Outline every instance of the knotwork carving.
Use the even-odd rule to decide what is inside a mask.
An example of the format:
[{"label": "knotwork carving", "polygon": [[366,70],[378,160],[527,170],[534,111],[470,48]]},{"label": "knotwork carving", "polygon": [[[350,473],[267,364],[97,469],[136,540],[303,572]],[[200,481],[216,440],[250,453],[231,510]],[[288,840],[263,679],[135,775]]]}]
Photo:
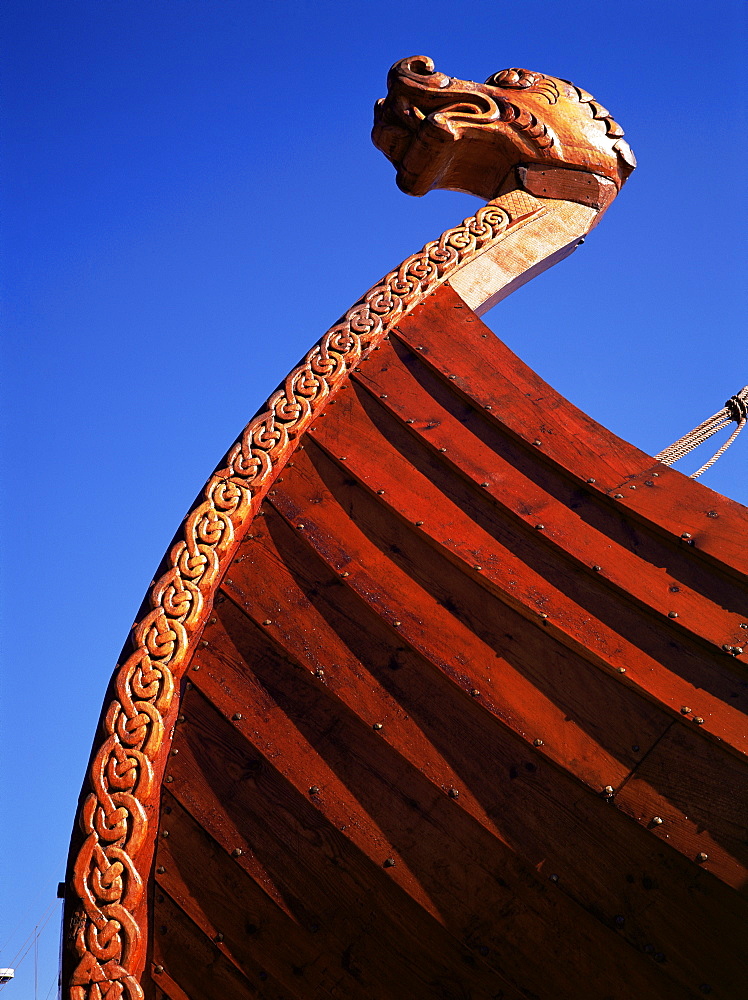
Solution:
[{"label": "knotwork carving", "polygon": [[351,368],[359,364],[400,318],[453,273],[456,268],[490,246],[526,216],[490,204],[405,261],[376,285],[319,341],[270,398],[265,408],[249,423],[183,523],[178,539],[165,559],[165,569],[151,587],[147,611],[131,633],[130,651],[115,671],[112,698],[103,716],[104,738],[95,751],[89,775],[89,788],[78,817],[84,840],[73,863],[74,914],[68,916],[68,925],[74,927],[75,966],[69,982],[70,1000],[142,1000],[141,978],[146,958],[145,882],[152,863],[158,794],[176,706],[175,692],[206,618],[221,574],[230,562],[242,534],[296,442],[333,393],[343,385]]},{"label": "knotwork carving", "polygon": [[389,72],[387,97],[377,102],[372,137],[376,144],[396,166],[398,184],[407,194],[422,195],[437,187],[465,191],[487,199],[495,198],[513,167],[534,165],[587,171],[611,180],[620,188],[636,163],[620,128],[605,109],[586,92],[567,81],[514,67],[492,75],[485,84],[456,80],[435,71],[433,62],[422,55],[398,61]]}]

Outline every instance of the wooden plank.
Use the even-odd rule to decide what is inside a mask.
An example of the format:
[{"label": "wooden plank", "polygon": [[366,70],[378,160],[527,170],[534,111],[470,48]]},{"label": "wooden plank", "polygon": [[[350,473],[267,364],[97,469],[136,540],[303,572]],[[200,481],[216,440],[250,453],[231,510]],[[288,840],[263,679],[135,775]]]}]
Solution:
[{"label": "wooden plank", "polygon": [[[667,467],[616,436],[568,402],[523,363],[487,329],[447,283],[426,300],[398,326],[399,336],[415,349],[422,348],[423,360],[446,378],[456,373],[455,385],[475,399],[479,406],[490,405],[510,430],[528,443],[538,439],[542,453],[582,482],[594,477],[594,489],[611,495],[622,491],[622,504],[630,514],[678,540],[682,532],[689,532],[699,541],[693,546],[695,558],[706,558],[723,564],[729,571],[748,574],[748,555],[742,540],[748,533],[748,509]],[[620,491],[620,487],[650,479],[655,472],[659,488]],[[710,510],[719,514],[716,518],[707,517]]]},{"label": "wooden plank", "polygon": [[[370,796],[380,770],[391,775],[380,800],[388,824],[399,822],[392,796],[404,793],[409,803],[423,801],[431,817],[435,802],[449,801],[453,819],[444,823],[458,866],[453,873],[454,885],[471,884],[475,858],[493,857],[503,885],[521,900],[528,895],[529,871],[507,857],[505,848],[494,840],[492,848],[476,846],[472,827],[455,821],[455,808],[469,811],[476,801],[500,832],[501,840],[542,875],[555,877],[564,894],[646,956],[668,955],[665,972],[687,986],[708,970],[712,981],[735,983],[736,970],[733,959],[741,905],[731,891],[636,826],[599,796],[579,797],[578,786],[501,727],[491,726],[478,699],[456,699],[447,678],[429,676],[419,658],[395,646],[397,660],[380,648],[379,636],[369,617],[341,599],[341,585],[316,576],[315,603],[335,589],[340,618],[330,620],[345,642],[390,690],[406,719],[417,725],[457,775],[458,799],[450,799],[443,786],[417,794],[410,748],[391,744],[398,739],[398,718],[386,717],[381,731],[374,735],[368,720],[352,720],[343,700],[350,685],[371,686],[364,667],[353,678],[340,662],[330,662],[320,679],[310,669],[290,670],[284,680],[261,650],[268,630],[249,623],[243,628],[233,601],[219,605],[220,620],[210,629],[209,657],[218,657],[212,668],[229,688],[235,687],[231,676],[259,658],[268,689],[282,684],[284,707],[294,725],[302,724],[318,750],[333,740],[344,763],[365,757],[363,783],[343,782],[360,802],[362,786]],[[403,858],[420,883],[428,885],[432,866],[442,867],[429,837],[419,828],[425,857],[417,867],[409,854]],[[312,618],[308,635],[290,648],[304,660],[310,647],[323,657],[328,647],[318,647],[320,631]],[[490,922],[497,935],[513,941],[517,930],[508,911],[504,917],[493,916]],[[580,918],[567,911],[565,919],[559,914],[556,933],[573,938]],[[235,569],[259,575],[246,553]],[[520,922],[523,942],[536,940],[537,931]],[[283,754],[275,743],[266,750],[276,767]],[[685,914],[682,924],[673,925],[673,906]],[[318,808],[331,809],[326,787]],[[288,601],[308,620],[292,591]],[[233,651],[220,638],[221,627],[226,628]],[[482,947],[489,947],[484,936],[469,938]],[[413,835],[415,820],[399,824]],[[342,775],[343,763],[339,760],[332,769]],[[361,748],[366,741],[372,749],[366,754]],[[609,947],[602,941],[594,950]]]},{"label": "wooden plank", "polygon": [[[421,533],[460,560],[469,576],[474,564],[481,566],[480,578],[505,602],[536,617],[542,612],[547,615],[547,627],[559,640],[616,674],[622,667],[627,677],[618,679],[637,686],[677,716],[682,705],[690,705],[707,730],[742,750],[748,743],[742,708],[748,708],[748,690],[737,675],[735,659],[706,646],[665,615],[646,615],[619,590],[612,590],[590,566],[583,572],[563,559],[545,511],[527,511],[529,525],[511,516],[504,505],[495,506],[491,488],[481,488],[480,471],[463,467],[471,461],[440,410],[427,421],[437,439],[421,444],[422,434],[391,419],[380,401],[373,401],[364,389],[353,387],[315,428],[313,437],[337,460],[341,476],[355,477],[371,495],[384,494],[384,503],[396,510],[406,524],[421,524]],[[510,503],[524,505],[524,494],[509,490]],[[699,597],[701,617],[715,608]],[[534,529],[541,516],[544,531]]]},{"label": "wooden plank", "polygon": [[[326,785],[312,799],[306,790],[299,790],[283,776],[291,754],[281,743],[263,740],[262,753],[193,689],[185,707],[187,720],[180,730],[180,752],[175,761],[172,788],[180,803],[205,826],[212,839],[226,819],[237,826],[280,890],[288,912],[274,906],[245,879],[241,855],[234,866],[242,886],[241,892],[223,892],[229,903],[239,900],[238,913],[250,912],[258,933],[268,944],[264,959],[273,975],[287,976],[281,967],[294,950],[286,948],[284,934],[291,943],[305,937],[308,943],[301,955],[312,955],[314,960],[339,959],[340,985],[335,996],[442,997],[467,976],[477,995],[517,1000],[525,994],[512,988],[498,969],[491,969],[478,948],[454,940],[439,922],[398,886],[395,876],[404,859],[391,869],[383,866],[380,856],[372,864],[354,843],[355,825],[331,823],[326,808],[331,792]],[[167,838],[171,852],[182,835],[176,830]],[[191,850],[187,844],[184,868],[189,874]]]},{"label": "wooden plank", "polygon": [[[674,724],[615,796],[616,805],[640,821],[649,825],[656,835],[665,839],[688,857],[695,859],[704,856],[703,865],[732,886],[745,889],[748,883],[748,768],[745,763],[721,752],[720,748],[703,739],[687,724]],[[653,816],[664,821],[660,824],[652,823]]]}]

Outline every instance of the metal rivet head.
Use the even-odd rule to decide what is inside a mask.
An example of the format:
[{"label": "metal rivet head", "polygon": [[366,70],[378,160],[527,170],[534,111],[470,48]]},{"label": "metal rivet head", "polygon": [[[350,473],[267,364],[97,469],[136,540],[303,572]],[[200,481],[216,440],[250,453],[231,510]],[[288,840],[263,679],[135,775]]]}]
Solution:
[{"label": "metal rivet head", "polygon": [[702,863],[708,860],[708,854],[704,852],[699,852],[696,856],[695,860],[699,863]]},{"label": "metal rivet head", "polygon": [[268,626],[272,624],[272,620],[268,619],[264,619],[262,623],[263,625]]},{"label": "metal rivet head", "polygon": [[646,480],[644,484],[649,487],[653,487],[654,485],[654,483],[650,480]]},{"label": "metal rivet head", "polygon": [[448,793],[449,797],[455,799],[459,797],[459,790],[458,790],[454,788],[449,788]]},{"label": "metal rivet head", "polygon": [[711,518],[716,518],[719,516],[717,512],[713,511],[709,511],[708,513],[707,511],[707,516]]},{"label": "metal rivet head", "polygon": [[342,461],[347,461],[347,456],[340,456],[339,460]]},{"label": "metal rivet head", "polygon": [[192,669],[194,671],[199,671],[201,667],[201,665],[199,664],[193,664]]},{"label": "metal rivet head", "polygon": [[319,794],[320,790],[319,786],[314,785],[309,788],[309,794],[311,795],[315,795]]},{"label": "metal rivet head", "polygon": [[539,523],[535,525],[535,529],[538,530],[544,530],[544,525],[541,523]]},{"label": "metal rivet head", "polygon": [[618,915],[614,917],[614,922],[616,927],[623,927],[625,923],[625,919],[622,915]]},{"label": "metal rivet head", "polygon": [[199,642],[199,646],[203,648],[207,647],[209,644],[208,640],[203,639]]},{"label": "metal rivet head", "polygon": [[185,716],[184,714],[180,714],[177,718],[177,722],[182,724],[185,720]]},{"label": "metal rivet head", "polygon": [[385,399],[388,398],[387,394],[381,394],[380,397],[381,399]]},{"label": "metal rivet head", "polygon": [[240,721],[244,718],[243,717],[242,713],[234,713],[232,716],[232,720],[235,721]]},{"label": "metal rivet head", "polygon": [[408,418],[406,421],[406,424],[414,424],[415,422],[416,421],[412,418]]},{"label": "metal rivet head", "polygon": [[612,797],[614,794],[614,787],[610,785],[605,785],[602,791],[605,797]]},{"label": "metal rivet head", "polygon": [[397,620],[396,620],[392,622],[393,626],[398,627],[402,624],[401,621]]},{"label": "metal rivet head", "polygon": [[537,738],[533,740],[533,744],[535,747],[539,747],[544,745],[543,740],[539,738]]},{"label": "metal rivet head", "polygon": [[541,441],[540,439],[536,439],[532,442],[534,446],[539,446],[541,445]]},{"label": "metal rivet head", "polygon": [[415,522],[416,527],[417,526],[421,526],[425,523],[421,520],[419,520]]},{"label": "metal rivet head", "polygon": [[480,692],[478,688],[475,688],[471,689],[470,693],[472,697],[476,698],[480,696]]},{"label": "metal rivet head", "polygon": [[594,478],[589,478],[585,481],[589,484],[593,484],[596,483],[596,479]]},{"label": "metal rivet head", "polygon": [[454,380],[458,377],[455,375],[450,375],[449,378],[450,380]]},{"label": "metal rivet head", "polygon": [[656,826],[662,825],[664,821],[663,820],[660,816],[654,816],[651,821],[651,825]]},{"label": "metal rivet head", "polygon": [[373,729],[378,731],[383,729],[383,724],[379,722],[375,723],[374,723],[372,727]]},{"label": "metal rivet head", "polygon": [[386,858],[384,862],[383,863],[383,867],[386,868],[394,867],[396,863],[394,858]]},{"label": "metal rivet head", "polygon": [[164,866],[158,866],[156,869],[156,873],[159,874],[164,874],[166,870]]},{"label": "metal rivet head", "polygon": [[171,775],[167,775],[169,776],[166,776],[165,781],[168,783],[172,783],[174,779],[173,778]]},{"label": "metal rivet head", "polygon": [[668,618],[675,619],[679,617],[678,613],[673,611],[669,611],[671,612],[668,612]]},{"label": "metal rivet head", "polygon": [[693,536],[688,532],[683,532],[680,537],[683,539],[689,539]]},{"label": "metal rivet head", "polygon": [[243,853],[242,849],[237,847],[232,850],[231,855],[234,857],[240,857]]},{"label": "metal rivet head", "polygon": [[485,404],[484,408],[488,410],[490,410],[492,409],[492,405],[490,404]]},{"label": "metal rivet head", "polygon": [[163,830],[161,834],[163,838],[168,838],[169,836],[169,831],[167,830]]},{"label": "metal rivet head", "polygon": [[602,571],[601,570],[601,566],[596,564],[592,566],[593,571],[598,572]]},{"label": "metal rivet head", "polygon": [[480,571],[482,570],[482,566],[480,565],[474,565],[473,568],[476,571]]},{"label": "metal rivet head", "polygon": [[539,617],[543,619],[547,619],[548,618],[548,614],[544,612],[539,613]]},{"label": "metal rivet head", "polygon": [[185,684],[185,689],[187,690],[191,690],[193,686],[191,682],[187,681]]},{"label": "metal rivet head", "polygon": [[692,710],[690,707],[686,706],[682,706],[680,709],[681,714],[685,715],[690,714]]},{"label": "metal rivet head", "polygon": [[704,718],[700,717],[694,717],[692,721],[696,724],[700,725],[704,723]]},{"label": "metal rivet head", "polygon": [[443,448],[439,448],[439,451],[443,453],[444,453],[448,450],[447,449],[446,447],[441,447]]},{"label": "metal rivet head", "polygon": [[225,939],[223,933],[218,932],[215,936],[215,941],[217,942],[221,942]]},{"label": "metal rivet head", "polygon": [[170,752],[172,756],[174,756],[178,755],[179,751],[178,748],[172,748]]},{"label": "metal rivet head", "polygon": [[619,493],[618,494],[614,494],[614,498],[617,499],[622,499],[623,497],[623,495]]},{"label": "metal rivet head", "polygon": [[377,493],[377,495],[384,495],[385,491],[384,489],[380,489],[376,491]]},{"label": "metal rivet head", "polygon": [[303,530],[305,527],[306,526],[302,523],[300,523],[296,525],[298,530]]},{"label": "metal rivet head", "polygon": [[618,667],[617,670],[618,673],[622,674],[626,673],[626,668],[624,667]]},{"label": "metal rivet head", "polygon": [[655,472],[651,474],[653,475],[652,476],[656,478],[659,478],[660,474],[656,472]]},{"label": "metal rivet head", "polygon": [[489,485],[489,483],[487,482],[481,482],[480,486],[484,488],[487,488]]},{"label": "metal rivet head", "polygon": [[632,751],[635,752],[639,752],[640,750],[640,746],[638,745],[632,745]]},{"label": "metal rivet head", "polygon": [[208,624],[211,625],[215,624],[217,620],[215,617],[211,617],[208,621]]},{"label": "metal rivet head", "polygon": [[162,965],[155,965],[153,969],[154,973],[159,974],[163,973],[164,970]]},{"label": "metal rivet head", "polygon": [[558,883],[559,879],[558,875],[554,873],[549,876],[549,880],[554,883]]},{"label": "metal rivet head", "polygon": [[634,485],[629,485],[629,489],[635,490],[636,488],[636,486]]},{"label": "metal rivet head", "polygon": [[342,578],[346,578],[350,576],[350,573],[347,571],[343,571],[339,574]]},{"label": "metal rivet head", "polygon": [[317,668],[314,672],[314,676],[318,678],[320,678],[324,677],[325,672],[323,668]]}]

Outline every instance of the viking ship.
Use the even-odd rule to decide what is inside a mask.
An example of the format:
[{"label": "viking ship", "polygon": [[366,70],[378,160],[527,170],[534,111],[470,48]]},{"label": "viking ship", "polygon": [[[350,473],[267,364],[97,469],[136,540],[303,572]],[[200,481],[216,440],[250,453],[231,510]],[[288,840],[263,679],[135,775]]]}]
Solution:
[{"label": "viking ship", "polygon": [[589,93],[566,81],[515,67],[477,84],[443,76],[425,56],[397,62],[375,111],[374,142],[396,166],[398,186],[415,196],[440,187],[479,194],[488,204],[389,272],[324,335],[247,426],[195,502],[157,573],[111,681],[81,798],[65,886],[62,994],[71,1000],[240,1000],[419,1000],[590,1000],[745,996],[746,768],[747,510],[616,437],[554,391],[500,342],[478,317],[514,289],[572,252],[604,214],[636,163],[619,126]]}]

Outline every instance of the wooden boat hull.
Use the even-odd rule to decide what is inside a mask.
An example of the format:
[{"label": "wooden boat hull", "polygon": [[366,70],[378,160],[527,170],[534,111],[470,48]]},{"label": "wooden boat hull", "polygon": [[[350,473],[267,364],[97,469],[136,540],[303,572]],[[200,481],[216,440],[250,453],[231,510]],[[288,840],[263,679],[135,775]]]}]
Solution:
[{"label": "wooden boat hull", "polygon": [[553,221],[546,202],[514,190],[387,276],[324,337],[248,427],[191,511],[155,581],[112,684],[71,851],[63,976],[70,1000],[295,998],[625,1000],[632,998],[738,997],[743,990],[747,816],[744,642],[748,637],[746,509],[675,472],[619,439],[565,401],[500,343],[475,315],[478,280],[465,281],[460,262],[501,246],[508,290],[532,263],[508,239],[536,222],[551,261],[571,251],[586,204]]}]

